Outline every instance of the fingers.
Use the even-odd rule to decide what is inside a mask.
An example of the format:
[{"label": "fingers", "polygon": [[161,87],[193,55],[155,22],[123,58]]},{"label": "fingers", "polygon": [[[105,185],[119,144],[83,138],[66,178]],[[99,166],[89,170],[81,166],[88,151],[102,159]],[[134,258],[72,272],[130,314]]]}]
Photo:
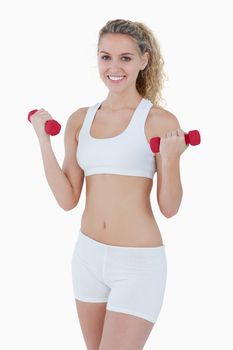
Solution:
[{"label": "fingers", "polygon": [[43,108],[39,110],[32,116],[31,122],[34,128],[36,133],[39,138],[48,137],[48,136],[45,129],[45,123],[49,120],[53,119],[49,113],[44,109]]},{"label": "fingers", "polygon": [[164,136],[164,138],[168,138],[174,136],[184,136],[184,132],[180,129],[178,129],[171,131],[167,132]]},{"label": "fingers", "polygon": [[33,117],[34,121],[39,119],[45,121],[43,120],[48,120],[52,119],[52,117],[47,111],[42,108],[43,109],[38,110],[34,115]]},{"label": "fingers", "polygon": [[177,135],[180,136],[184,136],[184,132],[180,129],[177,129]]}]

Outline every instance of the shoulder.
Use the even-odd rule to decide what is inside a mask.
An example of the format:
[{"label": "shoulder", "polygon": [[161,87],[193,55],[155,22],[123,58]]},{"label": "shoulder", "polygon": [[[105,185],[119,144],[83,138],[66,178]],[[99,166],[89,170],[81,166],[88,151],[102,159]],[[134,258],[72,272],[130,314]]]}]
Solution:
[{"label": "shoulder", "polygon": [[67,122],[69,123],[76,124],[80,123],[84,119],[89,107],[82,107],[78,109],[72,113],[69,117]]},{"label": "shoulder", "polygon": [[77,142],[78,138],[79,132],[83,124],[84,119],[86,114],[89,107],[81,107],[72,113],[68,118],[65,129],[65,135],[64,133],[65,140],[72,140],[76,142]]},{"label": "shoulder", "polygon": [[66,129],[73,130],[74,134],[75,133],[80,129],[82,125],[87,112],[89,107],[81,107],[72,113],[68,118],[66,126]]},{"label": "shoulder", "polygon": [[150,127],[154,130],[156,131],[156,135],[158,136],[162,136],[167,132],[175,130],[180,129],[180,125],[177,117],[171,112],[163,108],[153,106],[150,111]]}]

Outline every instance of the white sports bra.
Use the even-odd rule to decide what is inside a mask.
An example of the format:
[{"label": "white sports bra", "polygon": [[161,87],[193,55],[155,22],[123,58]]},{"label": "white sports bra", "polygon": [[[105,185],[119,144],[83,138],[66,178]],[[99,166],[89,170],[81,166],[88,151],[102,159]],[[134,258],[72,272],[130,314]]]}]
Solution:
[{"label": "white sports bra", "polygon": [[116,174],[130,176],[137,176],[150,178],[152,179],[156,170],[156,161],[145,134],[144,128],[146,119],[153,104],[148,99],[142,98],[135,111],[134,112],[129,124],[123,132],[116,136],[108,138],[95,138],[90,135],[90,130],[96,113],[102,102],[97,103],[93,106],[89,107],[82,126],[79,133],[77,152],[77,162],[83,170],[86,177],[94,174]]}]

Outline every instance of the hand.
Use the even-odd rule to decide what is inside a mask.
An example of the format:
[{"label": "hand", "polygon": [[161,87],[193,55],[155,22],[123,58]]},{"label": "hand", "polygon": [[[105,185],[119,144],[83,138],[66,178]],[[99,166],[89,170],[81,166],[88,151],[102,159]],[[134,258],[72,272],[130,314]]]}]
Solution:
[{"label": "hand", "polygon": [[39,141],[44,140],[48,140],[50,139],[50,135],[46,133],[45,128],[45,123],[48,119],[49,120],[53,119],[49,113],[45,110],[43,108],[34,113],[32,119],[31,117],[31,122],[38,137]]},{"label": "hand", "polygon": [[162,158],[171,159],[175,158],[179,158],[182,153],[187,149],[189,145],[185,143],[184,132],[180,129],[178,129],[167,133],[162,137],[160,139],[160,151],[159,151]]}]

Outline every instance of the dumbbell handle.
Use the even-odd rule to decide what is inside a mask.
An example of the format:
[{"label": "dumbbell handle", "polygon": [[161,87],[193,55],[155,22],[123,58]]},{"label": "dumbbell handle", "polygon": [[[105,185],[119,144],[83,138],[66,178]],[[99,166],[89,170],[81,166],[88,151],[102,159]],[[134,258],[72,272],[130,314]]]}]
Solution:
[{"label": "dumbbell handle", "polygon": [[[199,131],[197,130],[192,130],[187,133],[184,133],[185,143],[194,146],[200,144],[201,140]],[[150,146],[153,153],[158,153],[159,151],[160,141],[160,137],[153,137],[155,138],[151,138],[150,142]]]},{"label": "dumbbell handle", "polygon": [[[46,133],[52,136],[53,136],[57,135],[60,131],[61,130],[61,126],[56,120],[52,119],[51,120],[47,120],[45,123],[45,129]],[[31,123],[31,118],[35,112],[36,113],[38,110],[37,109],[30,111],[28,114],[28,119]]]}]

